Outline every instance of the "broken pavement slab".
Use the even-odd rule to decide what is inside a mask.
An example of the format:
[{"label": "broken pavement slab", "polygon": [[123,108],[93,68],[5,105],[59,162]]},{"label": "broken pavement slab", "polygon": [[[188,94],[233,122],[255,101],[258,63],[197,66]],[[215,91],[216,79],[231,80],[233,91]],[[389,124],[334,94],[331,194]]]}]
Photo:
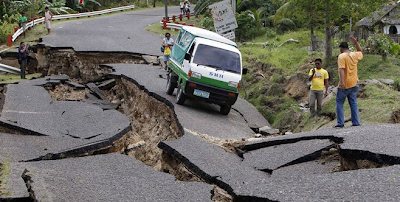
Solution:
[{"label": "broken pavement slab", "polygon": [[83,85],[70,81],[66,81],[65,83],[69,86],[73,87],[75,89],[83,89],[87,88]]},{"label": "broken pavement slab", "polygon": [[78,158],[49,161],[45,161],[25,163],[18,164],[29,171],[25,174],[31,179],[30,186],[38,201],[146,201],[150,202],[157,201],[211,201],[211,192],[213,187],[205,183],[197,182],[184,182],[178,181],[171,175],[153,170],[152,168],[135,159],[126,155],[118,154],[105,154]]},{"label": "broken pavement slab", "polygon": [[[126,116],[115,110],[104,110],[97,106],[83,102],[67,101],[53,101],[47,91],[42,86],[36,86],[36,84],[43,82],[43,78],[39,81],[25,81],[20,84],[13,84],[7,85],[5,96],[5,103],[1,114],[0,125],[6,129],[5,132],[14,132],[17,134],[47,136],[53,138],[43,139],[38,148],[43,148],[43,151],[38,151],[33,148],[27,149],[27,156],[25,152],[22,156],[12,154],[15,159],[26,161],[27,160],[54,159],[86,155],[110,146],[117,140],[131,130],[130,121]],[[48,147],[40,147],[40,145],[51,144],[58,145],[63,142],[65,146],[47,150]],[[21,145],[17,148],[28,148]],[[0,154],[7,153],[7,150]],[[31,153],[36,155],[30,155]]]},{"label": "broken pavement slab", "polygon": [[[328,199],[335,201],[363,201],[367,200],[378,201],[396,201],[400,197],[400,193],[397,191],[400,187],[400,166],[397,165],[383,168],[357,170],[342,172],[330,173],[326,170],[322,173],[311,170],[303,173],[292,174],[278,171],[275,175],[270,175],[264,172],[259,171],[242,163],[240,158],[234,154],[228,152],[217,146],[202,140],[188,133],[187,133],[180,139],[169,142],[160,142],[159,147],[185,165],[190,170],[207,182],[216,184],[233,196],[235,201],[319,201]],[[304,168],[304,169],[315,168],[308,161],[306,165],[295,164],[294,167],[288,166],[280,169],[284,169],[293,171],[297,168]],[[329,164],[326,169],[333,168]]]},{"label": "broken pavement slab", "polygon": [[53,80],[57,80],[63,82],[70,80],[68,79],[70,78],[66,75],[53,75],[51,76],[46,76],[45,79],[49,81]]},{"label": "broken pavement slab", "polygon": [[88,140],[73,138],[42,136],[20,135],[1,133],[0,134],[1,145],[0,150],[0,158],[6,161],[11,162],[15,162],[24,161],[37,158],[41,156],[44,156],[50,153],[62,153],[71,149],[79,147],[84,148],[85,144],[91,142]]},{"label": "broken pavement slab", "polygon": [[225,190],[230,194],[235,197],[242,195],[245,196],[252,192],[252,187],[247,185],[256,184],[269,178],[269,175],[265,173],[248,166],[243,166],[241,163],[242,159],[238,156],[232,153],[226,152],[223,148],[208,142],[206,142],[200,138],[190,133],[185,133],[185,135],[178,140],[161,142],[159,143],[158,147],[181,162],[190,170],[205,181],[209,183],[215,184]]},{"label": "broken pavement slab", "polygon": [[232,109],[233,109],[240,113],[244,118],[248,124],[251,128],[260,128],[264,126],[271,126],[270,124],[260,112],[251,104],[246,100],[241,98],[238,98],[238,99],[232,107]]},{"label": "broken pavement slab", "polygon": [[371,160],[380,164],[384,161],[390,164],[400,164],[400,148],[397,146],[400,145],[400,124],[385,124],[381,125],[366,125],[354,127],[347,127],[339,129],[329,128],[316,131],[297,133],[288,135],[273,137],[247,143],[239,149],[246,151],[251,151],[267,147],[298,142],[300,141],[318,139],[328,139],[339,144],[341,155],[347,155],[352,158],[354,157]]},{"label": "broken pavement slab", "polygon": [[274,129],[268,126],[264,126],[260,128],[259,129],[259,133],[260,133],[265,136],[271,135],[278,134],[280,133],[279,129]]},{"label": "broken pavement slab", "polygon": [[282,167],[295,164],[312,160],[318,158],[323,150],[328,150],[334,146],[334,144],[328,140],[307,140],[305,141],[300,141],[295,143],[272,146],[248,152],[243,155],[244,159],[243,164],[253,167],[259,170],[265,170],[272,171]]},{"label": "broken pavement slab", "polygon": [[142,57],[146,62],[147,63],[153,65],[160,65],[160,61],[158,57],[156,56],[146,55],[142,55]]},{"label": "broken pavement slab", "polygon": [[106,98],[98,87],[93,83],[89,83],[85,85],[93,92],[96,97],[103,100],[107,100]]},{"label": "broken pavement slab", "polygon": [[[89,138],[103,134],[117,134],[130,127],[130,121],[126,116],[115,110],[104,110],[100,107],[82,102],[66,101],[53,101],[48,93],[43,87],[35,86],[13,84],[7,86],[7,90],[5,94],[5,102],[1,116],[2,120],[15,123],[19,126],[49,136],[68,136],[80,138]],[[105,139],[112,137],[101,137]]]},{"label": "broken pavement slab", "polygon": [[106,80],[98,84],[100,85],[96,86],[101,90],[108,90],[115,86],[116,82],[115,79],[108,79],[110,80]]}]

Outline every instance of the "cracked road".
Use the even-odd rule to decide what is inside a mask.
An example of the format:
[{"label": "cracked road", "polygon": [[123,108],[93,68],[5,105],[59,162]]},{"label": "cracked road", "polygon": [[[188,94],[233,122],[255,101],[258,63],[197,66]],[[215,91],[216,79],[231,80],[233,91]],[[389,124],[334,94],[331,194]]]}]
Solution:
[{"label": "cracked road", "polygon": [[[398,201],[400,185],[400,148],[400,125],[380,125],[324,130],[253,140],[254,133],[248,125],[261,127],[270,124],[245,100],[239,99],[228,116],[219,115],[217,106],[202,103],[190,102],[183,106],[173,104],[175,97],[165,94],[165,71],[159,67],[145,64],[106,64],[113,69],[113,73],[106,75],[115,79],[117,84],[108,91],[119,95],[117,89],[127,90],[120,100],[127,110],[147,107],[128,114],[121,110],[105,109],[91,104],[74,101],[53,101],[45,88],[65,82],[65,78],[49,77],[7,85],[4,93],[4,103],[0,120],[0,169],[1,173],[0,200],[47,201],[222,201]],[[126,12],[108,16],[58,23],[54,25],[52,35],[43,38],[45,44],[52,47],[71,47],[76,51],[129,52],[151,55],[159,55],[159,44],[161,37],[145,31],[145,27],[160,20],[163,15],[163,8],[154,10]],[[153,165],[144,164],[140,154],[148,146],[152,146],[144,158],[158,157]],[[150,139],[163,135],[159,131],[179,133],[183,136],[174,137],[168,136],[154,140]],[[191,177],[196,181],[179,181],[174,173]],[[240,139],[240,145],[221,144]],[[179,8],[171,8],[171,12],[177,13]],[[168,127],[163,130],[158,130],[159,126]],[[216,186],[226,193],[220,194]],[[159,116],[154,109],[163,114]],[[136,94],[128,90],[135,89]],[[145,134],[133,134],[138,131]]]}]

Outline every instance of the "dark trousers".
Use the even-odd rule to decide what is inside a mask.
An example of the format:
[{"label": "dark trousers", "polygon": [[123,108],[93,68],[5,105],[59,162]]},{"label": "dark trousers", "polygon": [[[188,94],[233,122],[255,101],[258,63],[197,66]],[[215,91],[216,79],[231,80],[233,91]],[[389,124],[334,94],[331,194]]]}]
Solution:
[{"label": "dark trousers", "polygon": [[28,61],[27,57],[26,59],[22,59],[20,65],[21,73],[20,71],[21,77],[21,79],[25,79],[25,72],[27,65]]},{"label": "dark trousers", "polygon": [[[321,115],[322,103],[323,99],[324,91],[310,90],[309,103],[311,115],[311,117],[315,116],[317,114],[319,116]],[[317,101],[317,113],[315,113],[315,101]]]}]

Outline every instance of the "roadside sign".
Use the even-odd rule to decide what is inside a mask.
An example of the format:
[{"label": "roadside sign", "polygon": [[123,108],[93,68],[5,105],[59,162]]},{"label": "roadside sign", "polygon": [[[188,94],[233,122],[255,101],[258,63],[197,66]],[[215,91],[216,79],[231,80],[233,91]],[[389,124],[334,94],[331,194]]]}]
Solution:
[{"label": "roadside sign", "polygon": [[233,30],[238,27],[235,16],[235,14],[233,11],[232,6],[230,0],[226,0],[210,5],[209,7],[211,10],[212,17],[214,22],[214,26],[217,33],[220,34]]},{"label": "roadside sign", "polygon": [[232,31],[225,33],[224,33],[220,35],[228,39],[233,40],[235,39],[235,33],[233,29]]}]

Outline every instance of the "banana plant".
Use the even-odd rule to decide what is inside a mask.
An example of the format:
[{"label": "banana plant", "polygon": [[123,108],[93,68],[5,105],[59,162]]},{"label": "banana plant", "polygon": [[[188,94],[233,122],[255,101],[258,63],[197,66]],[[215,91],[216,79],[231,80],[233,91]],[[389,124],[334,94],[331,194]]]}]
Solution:
[{"label": "banana plant", "polygon": [[76,9],[80,11],[80,12],[84,12],[91,11],[95,10],[101,7],[102,6],[98,1],[94,0],[87,0],[82,4],[78,4],[76,5]]}]

